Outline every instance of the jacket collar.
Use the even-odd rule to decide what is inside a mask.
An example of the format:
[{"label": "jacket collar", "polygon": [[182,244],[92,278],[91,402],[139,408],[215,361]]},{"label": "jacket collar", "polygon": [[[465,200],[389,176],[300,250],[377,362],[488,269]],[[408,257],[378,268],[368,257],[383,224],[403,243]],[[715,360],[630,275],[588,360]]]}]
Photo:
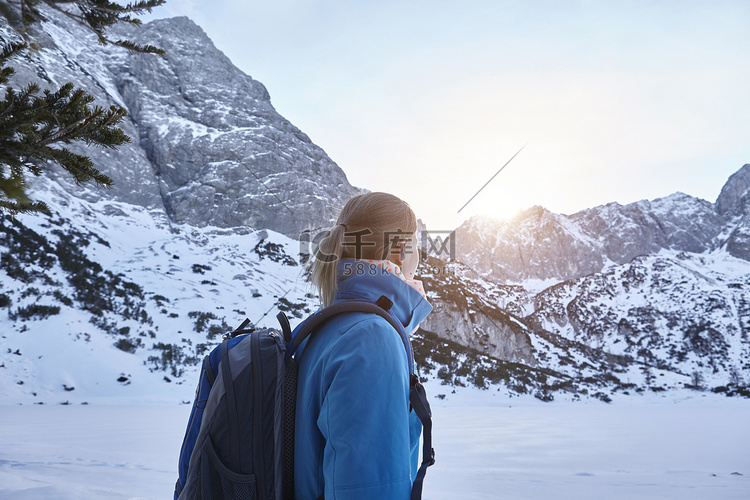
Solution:
[{"label": "jacket collar", "polygon": [[384,269],[366,261],[350,259],[340,259],[338,266],[338,277],[337,292],[334,299],[334,303],[344,300],[359,299],[375,301],[381,296],[385,296],[392,301],[391,313],[404,325],[404,329],[409,333],[413,332],[432,310],[431,304],[418,292],[410,286],[401,278]]}]

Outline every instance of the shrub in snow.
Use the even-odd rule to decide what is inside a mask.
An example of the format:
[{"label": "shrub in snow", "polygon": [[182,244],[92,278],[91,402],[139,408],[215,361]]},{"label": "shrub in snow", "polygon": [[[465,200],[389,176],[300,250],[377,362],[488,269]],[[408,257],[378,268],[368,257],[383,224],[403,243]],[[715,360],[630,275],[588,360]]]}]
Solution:
[{"label": "shrub in snow", "polygon": [[297,318],[302,318],[311,312],[306,302],[297,303],[293,303],[283,297],[278,300],[277,307],[280,311],[291,313],[290,314]]},{"label": "shrub in snow", "polygon": [[134,339],[126,338],[122,338],[117,341],[114,345],[119,349],[125,352],[131,353],[135,353],[138,347],[142,347],[144,342],[139,338]]},{"label": "shrub in snow", "polygon": [[262,259],[267,258],[275,262],[280,262],[285,265],[292,266],[298,265],[298,263],[291,257],[285,253],[283,245],[262,240],[261,239],[252,250]]},{"label": "shrub in snow", "polygon": [[201,360],[196,356],[185,355],[182,346],[175,344],[166,344],[158,341],[153,347],[153,350],[160,351],[160,355],[153,355],[148,357],[148,362],[153,364],[153,369],[164,371],[169,370],[174,377],[180,377],[184,372],[184,367],[198,364]]},{"label": "shrub in snow", "polygon": [[43,319],[53,315],[56,315],[60,313],[60,306],[52,306],[34,304],[24,307],[18,308],[15,313],[9,313],[10,318],[14,320],[19,319],[26,320],[34,318],[39,319]]},{"label": "shrub in snow", "polygon": [[193,264],[192,269],[193,272],[199,274],[205,274],[205,271],[210,271],[212,268],[210,266],[201,264]]},{"label": "shrub in snow", "polygon": [[206,328],[209,320],[215,320],[219,318],[216,315],[210,312],[192,311],[188,313],[188,317],[195,319],[195,326],[194,328],[197,333],[203,332]]}]

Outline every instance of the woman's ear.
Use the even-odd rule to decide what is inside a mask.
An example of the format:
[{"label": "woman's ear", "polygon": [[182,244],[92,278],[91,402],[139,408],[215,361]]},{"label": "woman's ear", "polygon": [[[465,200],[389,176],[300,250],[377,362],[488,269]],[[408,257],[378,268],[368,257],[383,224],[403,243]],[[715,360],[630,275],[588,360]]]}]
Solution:
[{"label": "woman's ear", "polygon": [[392,248],[388,256],[388,260],[391,260],[392,262],[400,267],[404,264],[403,263],[405,252],[405,247],[406,241],[401,241],[398,247],[398,251],[394,248]]}]

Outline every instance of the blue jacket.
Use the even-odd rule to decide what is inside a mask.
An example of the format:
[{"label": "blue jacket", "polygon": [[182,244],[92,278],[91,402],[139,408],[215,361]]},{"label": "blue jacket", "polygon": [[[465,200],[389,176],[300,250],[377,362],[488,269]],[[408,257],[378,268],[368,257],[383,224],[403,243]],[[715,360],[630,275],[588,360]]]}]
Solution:
[{"label": "blue jacket", "polygon": [[[316,500],[325,488],[325,500],[409,500],[413,479],[417,471],[421,425],[413,411],[409,411],[409,370],[407,356],[401,337],[385,319],[369,313],[347,313],[333,318],[300,346],[295,445],[295,500]],[[393,302],[392,311],[410,333],[433,308],[423,297],[400,278],[366,261],[345,259],[339,262],[339,277],[346,267],[354,272],[339,282],[335,302],[350,299],[366,299],[374,301],[384,294]]]}]

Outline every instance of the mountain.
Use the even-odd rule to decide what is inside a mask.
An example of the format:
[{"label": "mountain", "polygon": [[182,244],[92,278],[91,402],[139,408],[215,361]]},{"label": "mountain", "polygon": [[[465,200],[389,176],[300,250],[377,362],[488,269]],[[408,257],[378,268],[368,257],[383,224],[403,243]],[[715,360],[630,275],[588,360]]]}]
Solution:
[{"label": "mountain", "polygon": [[[264,227],[296,238],[304,229],[328,224],[334,209],[358,191],[348,183],[346,175],[310,138],[276,112],[265,87],[235,67],[198,26],[185,17],[153,21],[141,27],[119,27],[116,35],[165,48],[166,57],[135,53],[116,47],[99,45],[91,33],[54,10],[43,10],[49,20],[37,28],[39,48],[13,61],[16,72],[13,83],[20,85],[32,80],[55,87],[70,80],[94,95],[99,106],[120,105],[129,112],[123,128],[133,141],[115,151],[86,149],[98,168],[116,181],[113,190],[83,189],[75,185],[65,173],[57,169],[53,176],[69,193],[94,201],[107,198],[164,211],[172,222],[200,227]],[[0,30],[4,39],[18,38],[1,18]]]},{"label": "mountain", "polygon": [[[687,385],[704,384],[722,387],[726,384],[742,385],[750,381],[750,255],[746,254],[750,188],[750,165],[745,165],[728,179],[715,204],[680,193],[650,201],[645,200],[624,206],[612,203],[565,216],[534,207],[505,222],[473,217],[457,229],[454,237],[458,253],[458,272],[441,280],[429,280],[437,312],[424,327],[497,358],[536,366],[580,368],[603,355],[613,357],[621,367],[649,374],[656,368],[693,379]],[[567,351],[575,343],[587,347],[567,362],[539,363],[545,357],[537,344],[540,337]],[[646,380],[640,375],[627,382],[641,388],[655,380],[651,374]]]},{"label": "mountain", "polygon": [[[427,269],[441,269],[442,276],[427,274],[421,276],[435,310],[421,326],[441,340],[448,340],[505,363],[501,364],[505,373],[511,368],[527,370],[543,377],[543,385],[527,379],[524,387],[547,394],[551,387],[576,394],[625,392],[666,391],[686,386],[704,387],[726,392],[729,387],[745,387],[750,377],[750,262],[735,258],[724,251],[702,254],[662,251],[657,254],[638,257],[626,264],[609,266],[606,271],[536,289],[532,280],[527,286],[498,283],[483,277],[460,262],[448,263],[432,262]],[[468,372],[456,366],[453,373]]]},{"label": "mountain", "polygon": [[750,165],[746,165],[741,169],[732,175],[723,187],[715,205],[717,212],[721,214],[731,223],[727,225],[725,233],[725,244],[728,252],[742,259],[750,260]]},{"label": "mountain", "polygon": [[[681,193],[650,201],[644,200],[626,205],[611,203],[585,210],[572,215],[555,214],[541,207],[534,207],[505,222],[477,217],[468,220],[456,230],[456,245],[459,258],[480,273],[500,281],[515,282],[530,279],[574,279],[599,271],[612,264],[624,264],[639,256],[652,254],[665,250],[699,253],[726,247],[729,254],[748,260],[750,255],[742,250],[746,240],[742,237],[747,218],[741,214],[743,199],[736,193],[750,188],[749,175],[728,181],[716,204]],[[750,165],[745,165],[734,177],[750,170]]]},{"label": "mountain", "polygon": [[[246,316],[259,326],[274,326],[276,310],[284,310],[295,324],[317,307],[300,254],[307,250],[300,242],[269,230],[205,228],[175,224],[162,212],[118,201],[91,202],[72,196],[50,180],[42,194],[49,200],[55,214],[4,219],[0,231],[0,341],[0,391],[8,401],[23,403],[189,401],[201,357]],[[450,393],[466,386],[501,389],[507,395],[528,393],[542,399],[594,397],[606,401],[628,394],[669,393],[687,386],[741,395],[750,371],[750,296],[747,291],[750,263],[723,252],[696,254],[662,252],[574,280],[561,281],[551,286],[504,284],[483,277],[461,262],[442,262],[428,256],[419,271],[434,309],[412,341],[421,376],[433,383],[433,397],[450,398]]]},{"label": "mountain", "polygon": [[[349,185],[343,172],[308,137],[274,111],[263,85],[237,70],[194,23],[184,18],[155,21],[127,34],[140,43],[153,43],[167,49],[166,59],[78,42],[89,34],[51,12],[42,27],[41,46],[18,63],[17,83],[40,77],[54,86],[70,80],[92,92],[101,104],[118,103],[130,112],[125,128],[135,141],[115,152],[89,150],[99,167],[117,181],[110,191],[76,187],[59,170],[34,182],[33,194],[49,203],[53,213],[0,218],[0,394],[11,403],[155,402],[190,400],[202,357],[247,316],[256,326],[274,326],[276,311],[286,311],[294,325],[318,306],[304,263],[310,248],[299,232],[330,223],[330,215],[357,189]],[[447,399],[468,386],[507,396],[530,394],[542,400],[596,398],[605,401],[638,394],[676,394],[682,389],[750,396],[750,295],[749,228],[750,164],[729,178],[715,204],[683,194],[625,205],[613,203],[564,216],[535,206],[508,222],[473,217],[456,230],[457,260],[446,262],[426,254],[419,270],[434,310],[412,339],[421,377],[433,388],[432,397]],[[3,37],[14,36],[0,21]]]}]

